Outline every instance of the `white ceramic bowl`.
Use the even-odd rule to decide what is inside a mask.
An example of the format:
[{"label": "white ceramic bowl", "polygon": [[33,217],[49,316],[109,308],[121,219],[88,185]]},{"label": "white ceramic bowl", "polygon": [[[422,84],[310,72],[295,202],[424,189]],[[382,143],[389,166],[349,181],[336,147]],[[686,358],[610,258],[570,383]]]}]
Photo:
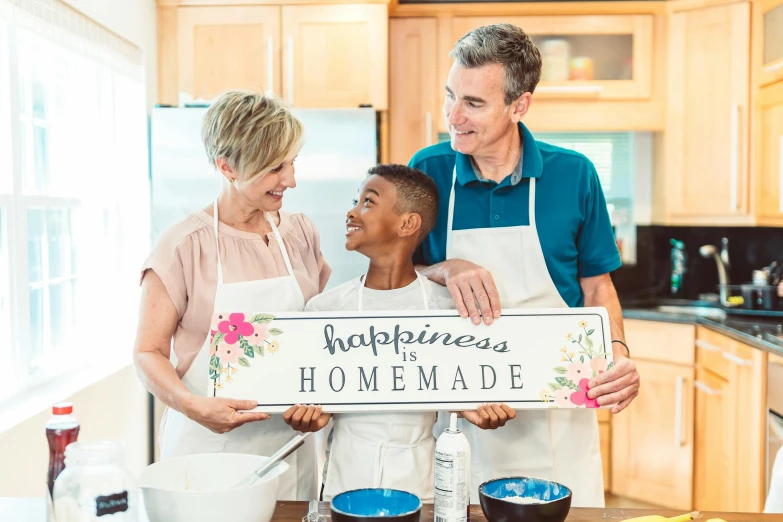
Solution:
[{"label": "white ceramic bowl", "polygon": [[142,472],[139,482],[142,492],[146,512],[150,522],[185,522],[230,520],[234,522],[269,522],[273,514],[277,499],[280,475],[288,469],[288,463],[280,462],[262,479],[253,485],[239,488],[223,489],[238,482],[263,465],[268,457],[242,454],[220,453],[206,453],[167,459],[150,465]]}]

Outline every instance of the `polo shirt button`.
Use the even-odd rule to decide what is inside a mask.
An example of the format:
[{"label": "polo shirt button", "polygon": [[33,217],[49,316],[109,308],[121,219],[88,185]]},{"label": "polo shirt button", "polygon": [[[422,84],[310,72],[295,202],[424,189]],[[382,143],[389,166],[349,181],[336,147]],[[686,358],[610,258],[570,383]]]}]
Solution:
[{"label": "polo shirt button", "polygon": [[500,217],[499,215],[495,215],[494,218],[495,221],[499,221]]}]

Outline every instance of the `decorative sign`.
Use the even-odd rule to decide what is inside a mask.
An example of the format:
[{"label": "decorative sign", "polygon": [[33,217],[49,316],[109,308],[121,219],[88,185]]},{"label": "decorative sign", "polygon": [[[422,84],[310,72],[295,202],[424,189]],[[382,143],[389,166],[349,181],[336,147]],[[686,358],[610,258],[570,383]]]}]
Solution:
[{"label": "decorative sign", "polygon": [[387,312],[338,312],[328,313],[288,312],[274,315],[252,311],[218,313],[213,317],[208,395],[258,401],[258,411],[281,413],[294,404],[321,404],[325,412],[405,411],[474,409],[484,402],[503,402],[516,409],[599,407],[586,393],[588,380],[612,366],[609,321],[605,308],[507,310],[491,325],[474,325],[453,311]]}]

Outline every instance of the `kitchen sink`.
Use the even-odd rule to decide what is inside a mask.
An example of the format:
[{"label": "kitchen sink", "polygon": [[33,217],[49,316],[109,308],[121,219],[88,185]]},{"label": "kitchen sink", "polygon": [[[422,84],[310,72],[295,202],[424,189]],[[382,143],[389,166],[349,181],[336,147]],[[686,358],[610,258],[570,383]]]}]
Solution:
[{"label": "kitchen sink", "polygon": [[707,318],[720,320],[725,319],[727,315],[725,311],[717,307],[701,306],[677,305],[662,305],[654,307],[654,310],[660,312],[692,315]]}]

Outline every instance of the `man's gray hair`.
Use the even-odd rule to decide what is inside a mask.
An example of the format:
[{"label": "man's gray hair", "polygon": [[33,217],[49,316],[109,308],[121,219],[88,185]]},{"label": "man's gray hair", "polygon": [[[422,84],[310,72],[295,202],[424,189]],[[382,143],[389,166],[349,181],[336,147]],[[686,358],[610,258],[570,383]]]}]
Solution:
[{"label": "man's gray hair", "polygon": [[480,27],[467,33],[457,41],[449,55],[458,65],[468,68],[475,68],[490,64],[499,64],[503,66],[505,74],[504,89],[504,98],[507,105],[514,103],[524,92],[533,92],[540,79],[542,62],[539,50],[529,37],[520,27],[510,24],[495,24]]}]

